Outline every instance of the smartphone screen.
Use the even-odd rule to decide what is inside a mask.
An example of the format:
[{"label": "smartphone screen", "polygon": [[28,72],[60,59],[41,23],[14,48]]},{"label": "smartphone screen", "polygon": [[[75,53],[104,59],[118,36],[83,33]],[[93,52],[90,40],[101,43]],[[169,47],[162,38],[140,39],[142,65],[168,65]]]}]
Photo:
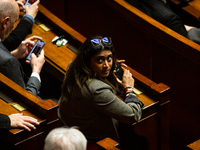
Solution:
[{"label": "smartphone screen", "polygon": [[31,54],[34,53],[37,57],[44,46],[45,44],[45,42],[41,40],[37,40],[37,41],[28,55],[26,59],[30,61],[31,61]]},{"label": "smartphone screen", "polygon": [[27,0],[24,6],[26,7],[26,5],[32,6],[31,5],[37,0]]}]

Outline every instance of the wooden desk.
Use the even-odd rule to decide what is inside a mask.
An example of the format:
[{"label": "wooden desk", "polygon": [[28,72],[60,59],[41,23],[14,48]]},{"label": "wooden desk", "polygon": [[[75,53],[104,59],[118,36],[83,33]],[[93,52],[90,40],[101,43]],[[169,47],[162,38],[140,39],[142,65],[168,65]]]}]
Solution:
[{"label": "wooden desk", "polygon": [[[65,8],[68,20],[68,24],[83,35],[87,37],[98,34],[112,37],[113,42],[117,53],[118,59],[125,59],[127,64],[145,76],[157,83],[163,82],[171,87],[170,118],[170,138],[172,145],[182,146],[186,147],[190,143],[198,139],[200,133],[199,124],[196,118],[200,118],[199,111],[199,102],[198,100],[200,96],[199,90],[200,86],[199,73],[200,75],[200,45],[195,43],[175,32],[151,18],[123,0],[96,0],[72,1],[68,0],[67,8]],[[174,143],[174,138],[176,142]]]},{"label": "wooden desk", "polygon": [[[26,110],[22,111],[23,114],[29,116],[36,118],[40,123],[40,125],[36,126],[36,130],[32,130],[31,132],[26,131],[23,129],[10,129],[10,132],[3,135],[4,140],[5,139],[12,144],[17,148],[20,150],[25,149],[36,150],[34,149],[42,150],[43,148],[44,140],[48,132],[54,128],[58,126],[58,122],[59,120],[57,115],[57,111],[58,105],[54,102],[52,100],[48,100],[44,101],[38,98],[27,91],[6,77],[0,73],[0,90],[1,94],[0,103],[1,107],[0,108],[0,113],[7,115],[9,115],[15,113],[19,113],[21,112],[11,106],[12,104],[17,102],[17,103],[26,108]],[[4,100],[11,100],[13,101],[8,103],[4,101],[2,100]],[[38,144],[33,144],[33,143],[37,143]],[[2,132],[1,135],[2,137]]]},{"label": "wooden desk", "polygon": [[[162,83],[157,84],[131,68],[130,69],[136,81],[136,85],[139,89],[141,88],[143,92],[137,95],[139,99],[141,99],[146,105],[143,111],[143,115],[142,120],[137,123],[133,125],[136,133],[143,136],[147,138],[150,149],[155,150],[161,145],[167,148],[168,146],[168,122],[169,120],[168,115],[169,93],[169,87]],[[76,57],[76,54],[66,47],[71,45],[77,48],[84,42],[86,38],[73,29],[54,15],[41,5],[39,6],[40,12],[37,17],[39,19],[46,25],[50,25],[53,29],[47,32],[46,32],[41,29],[38,25],[34,24],[33,31],[32,35],[36,35],[41,36],[46,43],[45,48],[44,46],[46,60],[45,67],[47,70],[60,80],[62,81],[66,69],[69,63],[72,59]],[[57,47],[56,45],[52,44],[52,40],[56,35],[61,36],[59,35],[64,35],[69,42],[66,46]]]},{"label": "wooden desk", "polygon": [[170,1],[176,5],[180,5],[183,10],[184,10],[193,16],[197,19],[199,19],[200,17],[200,1],[198,0],[193,0],[184,5],[181,5],[180,1],[178,0],[172,0]]},{"label": "wooden desk", "polygon": [[97,142],[98,150],[121,150],[115,146],[118,146],[119,144],[119,143],[110,138],[106,138],[102,140]]}]

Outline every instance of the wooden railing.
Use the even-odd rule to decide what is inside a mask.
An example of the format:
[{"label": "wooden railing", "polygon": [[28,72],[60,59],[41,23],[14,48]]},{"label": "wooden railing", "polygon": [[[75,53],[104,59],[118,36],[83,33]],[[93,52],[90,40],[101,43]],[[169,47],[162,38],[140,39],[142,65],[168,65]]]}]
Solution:
[{"label": "wooden railing", "polygon": [[[68,0],[66,7],[68,24],[83,35],[87,37],[98,34],[112,37],[115,49],[117,53],[118,59],[125,59],[127,64],[132,68],[157,83],[162,82],[171,87],[170,120],[170,133],[172,144],[174,147],[173,140],[177,139],[176,143],[182,144],[186,147],[187,143],[190,143],[198,138],[200,132],[199,129],[199,123],[196,122],[196,118],[200,117],[198,112],[199,108],[199,104],[198,100],[200,96],[199,89],[200,82],[199,78],[200,70],[200,46],[151,18],[123,0],[98,0],[94,1],[90,0],[85,0],[84,2],[70,1]],[[72,12],[76,8],[76,13]],[[188,101],[190,101],[189,108],[188,105]]]},{"label": "wooden railing", "polygon": [[[58,105],[50,99],[45,101],[41,100],[18,85],[0,73],[0,104],[1,102],[0,112],[1,114],[10,115],[16,113],[22,113],[25,115],[33,117],[37,119],[40,124],[41,125],[36,126],[36,130],[34,130],[30,132],[26,131],[23,129],[10,129],[10,131],[5,133],[1,133],[1,139],[3,135],[4,140],[7,140],[10,144],[14,145],[19,149],[28,149],[32,150],[37,149],[43,149],[44,141],[44,139],[49,131],[58,126],[59,120],[57,115],[57,111]],[[35,141],[37,141],[37,144],[31,144]],[[25,109],[20,111],[19,107]],[[12,104],[16,104],[19,106],[14,105]]]},{"label": "wooden railing", "polygon": [[[146,138],[148,142],[148,146],[153,150],[161,148],[159,147],[164,147],[168,150],[169,132],[169,118],[168,114],[169,100],[169,95],[170,87],[162,83],[157,83],[151,80],[130,67],[127,67],[130,69],[135,81],[136,88],[138,89],[137,97],[144,102],[145,106],[143,110],[143,115],[142,120],[132,125],[136,133],[137,134]],[[46,43],[44,48],[46,61],[44,68],[56,78],[60,81],[62,81],[67,67],[70,62],[76,57],[76,53],[80,45],[84,42],[86,38],[81,34],[72,28],[50,12],[44,7],[41,4],[39,7],[40,11],[37,16],[38,20],[44,24],[42,25],[50,28],[50,31],[45,31],[38,25],[34,24],[32,34],[27,37],[34,35],[41,36]],[[20,97],[25,104],[29,104],[34,107],[37,100],[36,111],[38,107],[42,107],[49,108],[49,105],[55,104],[50,100],[43,102],[39,100],[34,96],[33,96],[20,87],[12,89],[9,83],[6,82],[5,85],[11,88],[11,93],[18,93],[18,89],[25,91],[26,94],[24,94],[25,98],[24,99],[28,98],[31,99],[30,101],[24,100]],[[67,45],[59,47],[52,43],[52,39],[56,36],[59,36],[63,34],[68,41]],[[2,91],[7,95],[10,95],[6,91]],[[41,109],[39,112],[43,110],[45,115],[46,110]],[[44,103],[47,102],[47,107]],[[35,101],[31,102],[33,98]],[[126,64],[130,66],[128,62]]]},{"label": "wooden railing", "polygon": [[[135,129],[136,133],[144,136],[148,139],[148,143],[152,149],[157,149],[161,143],[168,146],[168,120],[169,122],[168,114],[169,92],[170,88],[166,85],[162,83],[157,84],[151,80],[129,67],[136,81],[136,86],[141,92],[137,94],[138,98],[142,100],[146,105],[143,111],[143,117],[141,121],[133,125]],[[35,25],[34,26],[32,35],[38,35],[42,37],[47,43],[44,49],[46,58],[46,69],[56,77],[62,80],[66,69],[69,62],[73,60],[76,56],[76,52],[80,46],[85,40],[86,38],[61,20],[55,16],[41,5],[39,6],[41,14],[38,15],[37,19],[40,19],[46,26],[50,25],[53,29],[45,33],[39,26]],[[66,39],[70,42],[65,46],[58,47],[50,41],[56,36],[65,35]],[[154,128],[153,134],[151,131],[147,132],[143,128]],[[72,46],[76,49],[74,50],[69,48]]]}]

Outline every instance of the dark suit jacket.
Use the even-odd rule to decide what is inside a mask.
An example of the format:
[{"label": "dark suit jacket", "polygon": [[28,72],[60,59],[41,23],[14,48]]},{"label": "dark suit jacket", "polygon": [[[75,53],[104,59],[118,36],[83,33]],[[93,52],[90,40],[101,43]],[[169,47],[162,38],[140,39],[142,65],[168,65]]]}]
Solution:
[{"label": "dark suit jacket", "polygon": [[25,38],[27,35],[32,33],[32,29],[33,23],[28,17],[22,17],[22,18],[17,26],[6,39],[2,42],[6,48],[10,51],[11,51],[17,48]]},{"label": "dark suit jacket", "polygon": [[24,79],[24,75],[23,70],[20,63],[19,62],[15,57],[11,55],[11,54],[4,45],[0,42],[0,72],[22,87],[24,88],[33,94],[37,96],[41,85],[40,81],[35,77],[30,77],[26,85],[25,86]]},{"label": "dark suit jacket", "polygon": [[125,0],[143,12],[156,20],[161,23],[173,30],[182,35],[188,38],[188,34],[180,17],[172,11],[168,4],[166,4],[161,0]]},{"label": "dark suit jacket", "polygon": [[15,148],[15,146],[7,141],[6,140],[6,136],[9,131],[10,127],[11,129],[11,124],[10,120],[8,116],[3,114],[0,114],[0,149],[3,150],[17,150],[17,148]]},{"label": "dark suit jacket", "polygon": [[9,130],[10,128],[10,120],[8,116],[3,114],[0,114],[0,129],[5,129]]}]

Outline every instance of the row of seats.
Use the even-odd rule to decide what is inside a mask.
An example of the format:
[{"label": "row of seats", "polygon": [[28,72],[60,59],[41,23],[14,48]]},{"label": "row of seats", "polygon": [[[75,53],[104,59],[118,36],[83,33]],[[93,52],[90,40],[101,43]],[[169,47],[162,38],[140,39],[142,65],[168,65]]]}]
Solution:
[{"label": "row of seats", "polygon": [[[143,136],[147,139],[150,149],[159,149],[160,144],[167,147],[168,143],[168,115],[169,93],[170,88],[166,85],[162,83],[157,83],[147,78],[133,69],[129,67],[133,76],[136,81],[138,91],[137,95],[139,99],[145,103],[145,107],[143,111],[143,116],[140,122],[133,124],[134,129],[138,135]],[[38,19],[47,27],[51,26],[51,31],[45,31],[38,25],[34,24],[33,31],[32,35],[36,35],[41,36],[46,43],[45,49],[45,53],[46,61],[44,68],[46,70],[55,78],[62,81],[67,66],[72,59],[76,57],[74,50],[78,48],[85,39],[85,37],[72,28],[62,21],[41,5],[39,5],[40,9],[40,13],[38,15]],[[7,137],[11,143],[13,143],[19,149],[42,149],[44,139],[48,132],[55,127],[59,126],[59,120],[57,116],[57,111],[58,105],[51,100],[43,101],[32,95],[17,85],[1,74],[1,90],[6,96],[11,95],[8,93],[12,93],[11,99],[15,102],[21,102],[23,106],[27,106],[27,109],[22,113],[26,113],[28,115],[36,117],[41,123],[35,131],[28,133],[25,131],[18,129],[11,129]],[[65,46],[58,47],[51,42],[54,36],[64,34],[69,41],[69,43]],[[4,104],[12,108],[10,112],[7,112],[7,115],[18,111],[11,107],[11,103]],[[37,144],[30,148],[30,143],[40,140]],[[2,109],[1,113],[5,113]]]},{"label": "row of seats", "polygon": [[[199,91],[200,79],[199,81],[200,67],[200,46],[151,18],[123,0],[96,0],[95,2],[91,0],[86,0],[83,2],[71,1],[67,1],[67,18],[68,24],[85,36],[87,37],[93,34],[93,33],[106,35],[112,37],[116,52],[119,59],[125,59],[128,65],[157,83],[162,82],[171,87],[170,101],[171,100],[169,111],[170,121],[169,119],[170,135],[170,142],[172,146],[177,146],[179,149],[187,147],[187,144],[199,139],[199,123],[196,122],[196,118],[199,118],[199,104],[198,100],[200,96]],[[76,7],[76,13],[73,11]]]}]

